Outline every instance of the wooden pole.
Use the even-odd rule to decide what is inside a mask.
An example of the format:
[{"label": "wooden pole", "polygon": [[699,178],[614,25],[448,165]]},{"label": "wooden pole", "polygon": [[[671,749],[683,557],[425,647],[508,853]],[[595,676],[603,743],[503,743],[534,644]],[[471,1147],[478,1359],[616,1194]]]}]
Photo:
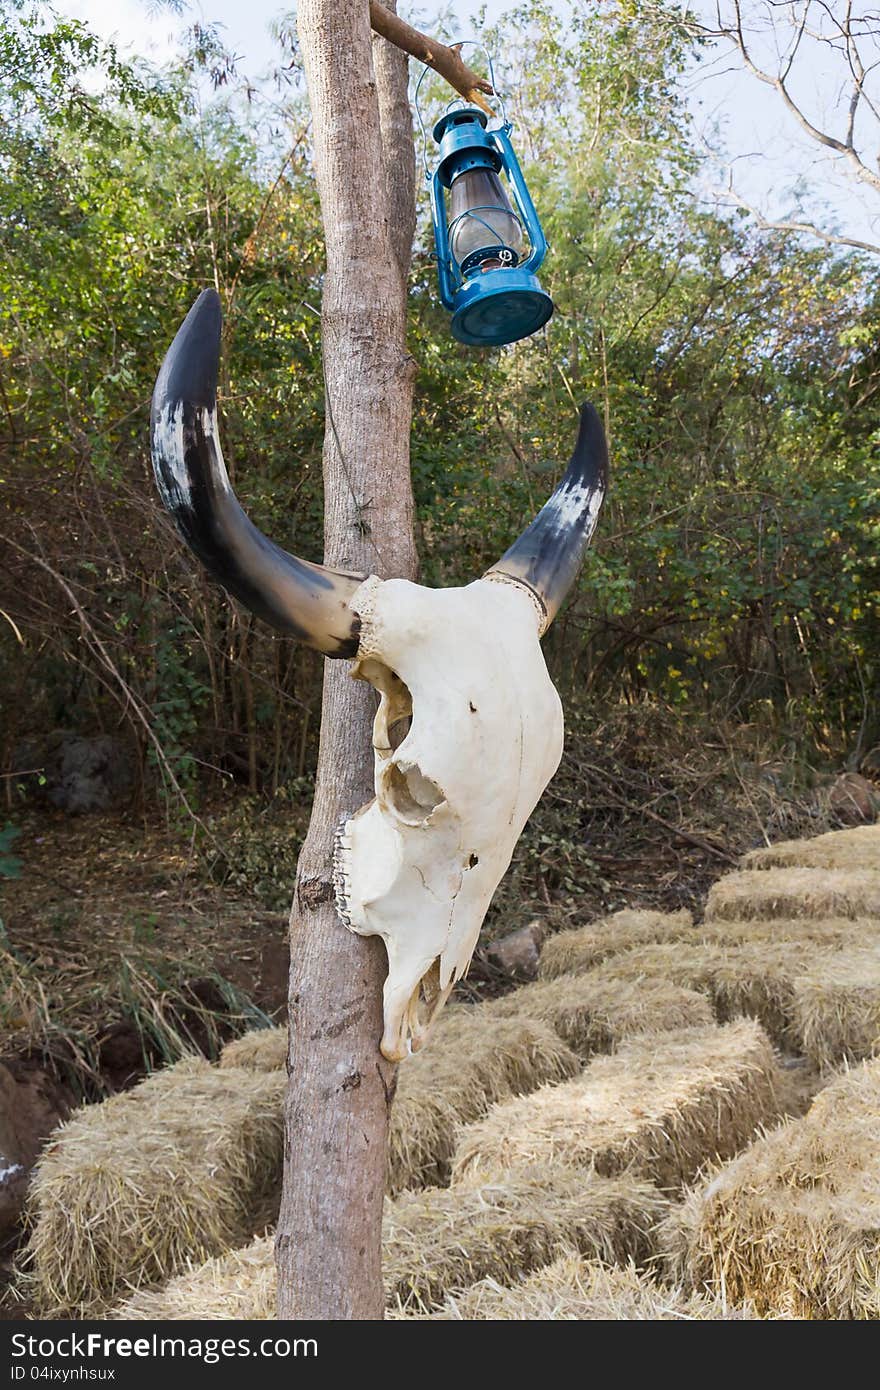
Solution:
[{"label": "wooden pole", "polygon": [[[300,0],[297,21],[312,112],[316,172],[325,232],[327,263],[322,309],[322,335],[327,411],[324,454],[326,564],[388,576],[416,577],[409,453],[414,362],[405,349],[406,281],[414,220],[414,164],[411,123],[401,115],[406,98],[405,65],[383,52],[374,63],[368,5],[327,0]],[[326,663],[314,810],[299,864],[291,917],[290,1034],[284,1184],[276,1247],[280,1318],[375,1319],[382,1318],[381,1238],[388,1118],[395,1071],[379,1054],[386,959],[382,942],[350,934],[336,914],[331,869],[333,836],[340,822],[373,797],[371,727],[376,697],[367,685],[350,679],[346,662]]]}]

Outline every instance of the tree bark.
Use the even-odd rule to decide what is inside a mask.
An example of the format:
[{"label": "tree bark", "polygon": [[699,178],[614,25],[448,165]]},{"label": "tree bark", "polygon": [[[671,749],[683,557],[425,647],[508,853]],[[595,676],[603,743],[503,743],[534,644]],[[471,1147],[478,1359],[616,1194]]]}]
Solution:
[{"label": "tree bark", "polygon": [[[381,1231],[388,1120],[395,1070],[379,1054],[386,959],[381,941],[354,936],[342,924],[335,910],[331,871],[333,838],[340,821],[373,797],[371,725],[376,701],[368,685],[350,680],[347,662],[326,661],[315,807],[299,863],[291,920],[290,1033],[284,1184],[276,1247],[280,1318],[375,1319],[382,1318]],[[324,453],[326,564],[388,576],[416,576],[409,452],[414,363],[405,350],[406,280],[414,215],[412,179],[402,170],[413,162],[411,124],[404,131],[405,67],[382,52],[374,69],[368,4],[339,5],[333,0],[299,0],[298,27],[313,117],[315,162],[328,258],[321,312],[327,414]]]}]

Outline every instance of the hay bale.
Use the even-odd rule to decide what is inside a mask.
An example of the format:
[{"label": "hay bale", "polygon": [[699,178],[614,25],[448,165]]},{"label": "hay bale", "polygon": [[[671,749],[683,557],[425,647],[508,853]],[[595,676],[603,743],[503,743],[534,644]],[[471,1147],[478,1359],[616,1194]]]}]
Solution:
[{"label": "hay bale", "polygon": [[[285,1070],[271,1067],[283,1030],[261,1030],[242,1040],[237,1056],[250,1058],[249,1068],[230,1065],[236,1054],[230,1047],[222,1068],[191,1060],[159,1073],[131,1091],[77,1113],[48,1150],[33,1181],[31,1204],[30,1279],[36,1304],[47,1312],[98,1310],[125,1285],[150,1285],[247,1239],[273,1219],[280,1201]],[[482,1115],[491,1103],[576,1074],[581,1062],[549,1025],[530,1019],[478,1019],[476,1010],[461,1010],[444,1020],[433,1046],[403,1064],[392,1114],[388,1182],[392,1192],[424,1182],[447,1180],[457,1125]]]},{"label": "hay bale", "polygon": [[252,1030],[226,1044],[221,1052],[218,1063],[220,1068],[241,1068],[261,1072],[268,1072],[286,1069],[288,1048],[288,1031],[286,1027],[274,1027]]},{"label": "hay bale", "polygon": [[830,949],[851,948],[866,943],[880,942],[880,918],[819,917],[779,918],[704,922],[694,935],[702,943],[713,945],[742,947],[761,943],[787,943],[794,942],[808,945],[811,950],[817,946]]},{"label": "hay bale", "polygon": [[871,1057],[880,1047],[880,949],[836,953],[824,959],[818,967],[794,980],[793,1026],[805,1056],[820,1069],[836,1065],[843,1061],[854,1062]]},{"label": "hay bale", "polygon": [[546,942],[541,953],[538,972],[539,980],[550,980],[562,975],[584,972],[608,958],[640,944],[687,939],[692,936],[693,919],[687,910],[671,913],[647,911],[623,910],[580,928],[558,933]]},{"label": "hay bale", "polygon": [[841,870],[880,870],[880,824],[826,833],[813,838],[787,841],[749,852],[742,858],[743,869],[754,870],[796,867]]},{"label": "hay bale", "polygon": [[[776,1045],[807,1056],[814,1065],[829,1066],[846,1059],[857,1060],[873,1054],[878,1034],[878,971],[880,967],[880,940],[876,923],[867,923],[864,935],[878,944],[833,949],[861,938],[862,932],[850,933],[846,928],[863,925],[843,919],[822,920],[803,919],[804,933],[796,933],[797,918],[781,924],[791,939],[775,940],[774,922],[718,924],[718,928],[705,928],[708,939],[694,945],[672,943],[643,947],[614,957],[588,975],[598,991],[612,992],[620,979],[645,987],[656,977],[707,995],[720,1022],[744,1016],[757,1018]],[[739,940],[726,941],[727,925],[737,929]]]},{"label": "hay bale", "polygon": [[622,1043],[616,1054],[595,1059],[578,1078],[495,1106],[486,1117],[463,1130],[453,1160],[453,1187],[476,1183],[488,1172],[529,1166],[560,1165],[591,1169],[606,1177],[629,1169],[671,1189],[690,1181],[702,1165],[717,1155],[730,1156],[749,1140],[758,1125],[777,1116],[776,1066],[768,1038],[753,1020],[741,1020],[721,1028],[709,1027],[655,1035],[643,1034]]},{"label": "hay bale", "polygon": [[877,1060],[847,1074],[821,1091],[805,1119],[788,1122],[759,1140],[694,1193],[663,1223],[661,1237],[669,1275],[712,1295],[724,1289],[730,1300],[751,1299],[758,1312],[791,1318],[877,1319],[880,1313],[880,1064]]},{"label": "hay bale", "polygon": [[880,917],[880,870],[833,869],[790,867],[786,868],[738,871],[726,875],[713,885],[707,898],[705,917],[707,922],[720,921],[806,917]]},{"label": "hay bale", "polygon": [[528,1017],[548,1023],[582,1059],[613,1050],[623,1038],[639,1032],[659,1032],[710,1024],[713,1020],[711,1007],[702,995],[659,978],[642,981],[597,979],[592,975],[571,974],[526,985],[498,999],[478,1006],[478,1011],[483,1017],[502,1018]]},{"label": "hay bale", "polygon": [[565,1168],[523,1169],[513,1172],[499,1172],[469,1186],[408,1193],[386,1206],[384,1271],[389,1304],[402,1309],[425,1310],[438,1305],[446,1295],[488,1276],[507,1284],[550,1262],[564,1248],[610,1263],[631,1258],[641,1263],[654,1252],[653,1229],[669,1205],[653,1185],[629,1173],[606,1178]]},{"label": "hay bale", "polygon": [[28,1208],[31,1235],[27,1253],[27,1285],[42,1315],[95,1313],[125,1287],[161,1282],[186,1266],[244,1242],[275,1217],[283,1148],[282,1100],[285,1083],[284,1073],[259,1074],[239,1069],[219,1070],[200,1060],[187,1059],[104,1103],[80,1108],[47,1146],[32,1178]]},{"label": "hay bale", "polygon": [[426,1048],[401,1064],[390,1124],[387,1190],[393,1196],[409,1188],[445,1184],[448,1180],[457,1127],[480,1117],[494,1102],[531,1091],[540,1085],[565,1080],[580,1071],[580,1060],[549,1024],[532,1018],[493,1017],[480,1007],[456,1009],[440,1020]]},{"label": "hay bale", "polygon": [[624,979],[645,983],[659,977],[684,988],[708,995],[719,1021],[725,1022],[743,1016],[756,1018],[778,1046],[787,1046],[790,1039],[793,1005],[793,978],[804,969],[804,948],[799,944],[756,941],[739,946],[731,945],[671,943],[645,946],[614,957],[591,973],[591,978],[611,989],[614,981]]},{"label": "hay bale", "polygon": [[630,1262],[625,1267],[613,1267],[568,1253],[508,1289],[492,1279],[485,1279],[458,1295],[448,1296],[441,1310],[429,1315],[430,1320],[737,1320],[757,1317],[750,1305],[732,1309],[720,1301],[660,1284]]},{"label": "hay bale", "polygon": [[[563,1171],[553,1173],[502,1175],[480,1187],[461,1191],[438,1189],[406,1194],[386,1206],[384,1226],[384,1266],[388,1304],[399,1311],[437,1307],[447,1293],[484,1277],[511,1281],[549,1262],[564,1248],[606,1261],[648,1258],[654,1251],[652,1231],[669,1206],[652,1185],[627,1175],[609,1179]],[[274,1318],[275,1270],[271,1239],[231,1253],[176,1278],[162,1291],[135,1294],[113,1312],[115,1319]]]},{"label": "hay bale", "polygon": [[108,1319],[156,1321],[181,1320],[276,1320],[277,1281],[274,1257],[274,1233],[257,1238],[245,1248],[229,1250],[174,1277],[164,1288],[138,1291],[107,1314]]},{"label": "hay bale", "polygon": [[[463,1007],[451,1010],[441,1018],[425,1049],[401,1063],[391,1119],[389,1142],[388,1189],[391,1195],[413,1187],[447,1183],[457,1125],[479,1118],[496,1100],[525,1093],[544,1083],[569,1078],[579,1070],[579,1062],[550,1025],[535,1018],[510,1018],[500,1013],[497,1018],[478,1008]],[[264,1072],[287,1066],[287,1033],[283,1028],[252,1031],[225,1047],[220,1066],[241,1066]]]}]

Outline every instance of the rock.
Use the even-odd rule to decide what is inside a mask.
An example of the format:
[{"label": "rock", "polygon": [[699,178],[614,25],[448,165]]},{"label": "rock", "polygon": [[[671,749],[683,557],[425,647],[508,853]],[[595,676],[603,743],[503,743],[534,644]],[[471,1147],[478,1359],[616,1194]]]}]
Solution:
[{"label": "rock", "polygon": [[872,784],[864,777],[857,773],[850,772],[839,775],[832,784],[828,796],[829,809],[845,824],[855,824],[874,821],[878,808],[878,800]]},{"label": "rock", "polygon": [[86,737],[66,731],[55,731],[48,741],[44,760],[47,796],[53,805],[72,814],[107,810],[126,802],[134,783],[134,765],[130,745],[123,740],[109,735]]},{"label": "rock", "polygon": [[58,1084],[36,1064],[18,1059],[12,1059],[0,1064],[0,1237],[16,1226],[23,1205],[31,1170],[47,1137],[66,1118],[70,1108],[70,1098]]},{"label": "rock", "polygon": [[488,946],[487,955],[490,961],[512,977],[523,980],[530,980],[536,977],[541,946],[546,932],[545,924],[539,919],[535,919],[524,927],[506,935]]}]

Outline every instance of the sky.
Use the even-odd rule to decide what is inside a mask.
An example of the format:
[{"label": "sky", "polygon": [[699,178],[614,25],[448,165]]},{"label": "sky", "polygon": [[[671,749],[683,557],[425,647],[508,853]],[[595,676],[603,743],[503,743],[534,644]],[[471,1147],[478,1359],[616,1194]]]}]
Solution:
[{"label": "sky", "polygon": [[[880,194],[836,172],[835,161],[811,141],[783,109],[776,93],[742,71],[741,65],[720,54],[693,70],[686,87],[698,129],[715,149],[721,141],[729,157],[727,166],[706,175],[696,194],[710,202],[731,176],[737,191],[766,217],[774,220],[796,214],[830,229],[867,241],[880,242]],[[187,20],[147,0],[54,0],[57,10],[85,21],[104,38],[113,38],[120,48],[160,62],[174,53],[175,35]],[[195,16],[224,25],[224,39],[239,57],[239,71],[254,75],[270,67],[275,49],[270,33],[271,21],[289,7],[275,0],[194,0],[186,13],[190,23]],[[804,44],[799,54],[793,89],[816,124],[830,121],[840,127],[842,91],[839,77],[821,46]],[[458,35],[463,38],[474,32],[474,17],[483,7],[491,21],[513,7],[511,0],[488,0],[484,7],[467,0],[453,0],[448,9],[459,22]],[[756,56],[768,67],[776,58],[771,40],[757,40]],[[417,16],[416,6],[401,4],[403,16]],[[708,19],[710,7],[698,3],[697,7]],[[560,22],[564,23],[565,0],[560,0]],[[503,54],[495,63],[503,78]]]}]

